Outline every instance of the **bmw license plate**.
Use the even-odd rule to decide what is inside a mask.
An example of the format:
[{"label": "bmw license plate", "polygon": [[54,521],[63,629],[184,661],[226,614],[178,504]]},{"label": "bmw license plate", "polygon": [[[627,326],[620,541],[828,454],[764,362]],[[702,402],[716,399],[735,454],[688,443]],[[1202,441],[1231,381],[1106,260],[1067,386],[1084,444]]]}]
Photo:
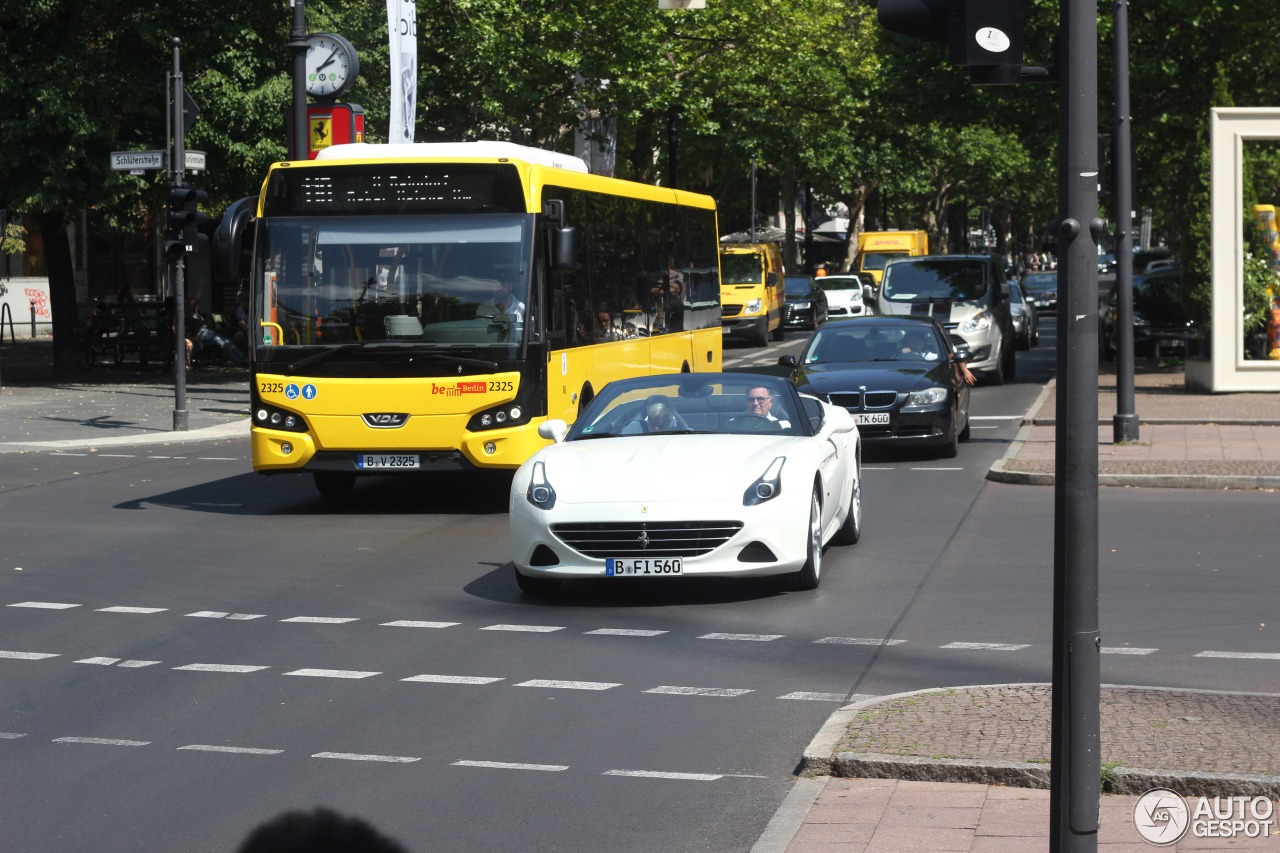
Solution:
[{"label": "bmw license plate", "polygon": [[682,558],[678,557],[669,558],[606,559],[606,576],[661,576],[678,575],[682,574]]},{"label": "bmw license plate", "polygon": [[854,413],[853,417],[857,425],[890,425],[890,414],[886,412],[881,413]]},{"label": "bmw license plate", "polygon": [[357,454],[356,460],[357,468],[362,469],[419,469],[419,454]]}]

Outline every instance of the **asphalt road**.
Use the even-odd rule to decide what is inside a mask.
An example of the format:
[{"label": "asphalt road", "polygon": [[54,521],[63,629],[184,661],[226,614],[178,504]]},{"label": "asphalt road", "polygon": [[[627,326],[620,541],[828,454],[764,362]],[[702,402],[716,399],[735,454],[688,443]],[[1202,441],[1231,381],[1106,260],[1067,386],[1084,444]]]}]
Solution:
[{"label": "asphalt road", "polygon": [[[974,437],[953,461],[906,452],[866,454],[865,539],[827,553],[822,587],[811,593],[787,592],[771,581],[584,584],[547,599],[521,596],[511,576],[503,478],[362,482],[348,503],[321,500],[308,479],[252,475],[245,441],[182,445],[178,459],[140,448],[88,455],[38,453],[5,456],[0,466],[0,680],[0,821],[6,850],[230,851],[256,825],[287,809],[325,805],[366,819],[413,850],[748,851],[785,795],[801,751],[828,715],[854,694],[876,695],[931,686],[1049,680],[1053,489],[988,484],[984,478],[1053,369],[1051,320],[1038,350],[1019,354],[1019,379],[1004,387],[974,389]],[[1194,656],[1204,651],[1275,655],[1268,615],[1274,495],[1102,490],[1103,645],[1132,651],[1103,658],[1104,682],[1280,692],[1275,659]],[[764,349],[726,347],[726,367],[743,370],[800,349],[802,335]]]}]

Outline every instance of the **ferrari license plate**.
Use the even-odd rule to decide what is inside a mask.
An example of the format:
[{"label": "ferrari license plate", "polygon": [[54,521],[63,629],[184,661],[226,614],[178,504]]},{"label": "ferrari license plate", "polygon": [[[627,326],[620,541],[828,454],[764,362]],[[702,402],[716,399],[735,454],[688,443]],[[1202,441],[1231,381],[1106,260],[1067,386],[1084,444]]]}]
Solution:
[{"label": "ferrari license plate", "polygon": [[356,462],[359,469],[419,469],[419,454],[357,454]]},{"label": "ferrari license plate", "polygon": [[622,559],[610,558],[606,559],[606,576],[651,576],[678,575],[682,574],[682,558],[650,558]]},{"label": "ferrari license plate", "polygon": [[854,419],[856,424],[861,425],[890,425],[890,414],[886,412],[881,413],[854,413]]}]

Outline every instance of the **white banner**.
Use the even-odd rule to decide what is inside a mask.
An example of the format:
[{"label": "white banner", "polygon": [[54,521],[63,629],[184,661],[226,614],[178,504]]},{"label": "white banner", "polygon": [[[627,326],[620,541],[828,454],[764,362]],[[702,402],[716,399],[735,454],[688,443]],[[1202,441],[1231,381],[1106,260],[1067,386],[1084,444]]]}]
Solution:
[{"label": "white banner", "polygon": [[417,53],[416,40],[416,0],[387,0],[390,53],[390,117],[388,135],[388,143],[413,143],[416,118]]}]

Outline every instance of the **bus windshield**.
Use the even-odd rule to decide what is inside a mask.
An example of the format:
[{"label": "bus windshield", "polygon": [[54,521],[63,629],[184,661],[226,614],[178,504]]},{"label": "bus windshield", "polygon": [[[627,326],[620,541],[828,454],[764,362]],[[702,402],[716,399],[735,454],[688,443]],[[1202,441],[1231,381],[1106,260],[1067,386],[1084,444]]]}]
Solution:
[{"label": "bus windshield", "polygon": [[264,327],[260,343],[267,348],[283,346],[349,346],[390,340],[460,348],[519,346],[529,314],[529,290],[534,224],[531,215],[504,213],[471,214],[286,216],[269,217],[261,222],[256,253],[260,286],[255,310]]}]

